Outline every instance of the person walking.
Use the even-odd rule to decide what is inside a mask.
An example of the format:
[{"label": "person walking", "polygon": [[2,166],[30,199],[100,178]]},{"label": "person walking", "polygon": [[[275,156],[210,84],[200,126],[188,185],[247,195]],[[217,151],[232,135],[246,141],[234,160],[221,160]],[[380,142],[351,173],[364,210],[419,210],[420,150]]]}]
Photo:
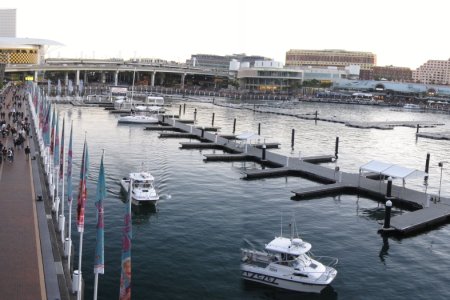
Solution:
[{"label": "person walking", "polygon": [[29,158],[30,154],[30,149],[28,145],[26,146],[24,152],[25,150],[26,160],[30,159]]}]

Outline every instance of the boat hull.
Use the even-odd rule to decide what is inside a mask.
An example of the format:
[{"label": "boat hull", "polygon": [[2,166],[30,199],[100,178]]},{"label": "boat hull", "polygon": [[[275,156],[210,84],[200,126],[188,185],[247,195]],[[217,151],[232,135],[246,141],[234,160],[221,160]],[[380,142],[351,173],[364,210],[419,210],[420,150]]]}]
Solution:
[{"label": "boat hull", "polygon": [[145,121],[139,120],[140,121],[132,120],[118,120],[118,123],[123,124],[154,124],[158,123],[158,120],[154,119],[156,120],[143,120]]},{"label": "boat hull", "polygon": [[261,268],[252,268],[251,266],[249,268],[241,267],[241,275],[242,279],[274,287],[293,291],[309,293],[319,293],[329,285],[313,284],[304,283],[295,279],[298,276],[290,275],[283,278],[277,277],[272,274],[268,274],[265,269]]}]

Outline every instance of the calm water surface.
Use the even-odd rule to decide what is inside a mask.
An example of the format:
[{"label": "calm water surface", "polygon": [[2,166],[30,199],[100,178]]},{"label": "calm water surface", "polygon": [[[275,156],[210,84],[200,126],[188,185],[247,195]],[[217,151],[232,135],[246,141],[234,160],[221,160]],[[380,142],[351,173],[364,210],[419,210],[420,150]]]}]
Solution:
[{"label": "calm water surface", "polygon": [[[180,139],[159,139],[159,132],[144,131],[143,126],[117,125],[117,117],[100,108],[78,108],[60,105],[58,110],[74,123],[74,191],[76,191],[83,139],[86,131],[90,154],[90,169],[82,270],[86,285],[86,299],[92,298],[93,289],[93,267],[95,239],[95,190],[101,153],[104,148],[108,196],[105,205],[105,274],[99,277],[99,299],[117,299],[119,292],[120,264],[124,206],[119,184],[121,178],[145,164],[156,178],[156,185],[162,198],[156,211],[145,207],[133,210],[132,279],[132,299],[450,299],[448,284],[450,277],[450,225],[404,239],[384,239],[376,233],[384,214],[383,206],[374,200],[354,195],[346,195],[301,201],[291,201],[292,190],[319,184],[302,178],[288,177],[248,181],[242,179],[245,169],[260,168],[258,164],[248,162],[220,163],[205,163],[202,156],[215,150],[179,150]],[[194,107],[198,110],[198,125],[211,126],[211,116],[215,112],[215,126],[221,127],[221,133],[232,133],[233,118],[237,118],[237,133],[248,130],[256,131],[260,122],[263,136],[269,141],[281,142],[281,148],[273,151],[282,154],[298,157],[300,150],[303,156],[334,153],[335,136],[340,136],[339,160],[335,163],[324,164],[332,168],[337,165],[344,171],[357,173],[361,165],[375,158],[423,170],[427,151],[431,154],[430,178],[428,192],[438,194],[441,169],[437,165],[439,161],[446,160],[450,149],[450,142],[415,138],[416,128],[397,127],[393,130],[357,129],[334,123],[308,121],[295,118],[214,106],[209,103],[188,103],[184,119],[193,119]],[[314,254],[339,257],[338,275],[330,288],[320,295],[287,292],[242,282],[239,273],[240,249],[245,238],[261,249],[279,232],[281,215],[288,216],[294,213],[302,238],[312,243]],[[450,119],[448,115],[394,111],[388,108],[325,104],[298,104],[276,109],[299,113],[311,113],[318,109],[320,115],[349,120],[425,120],[440,121],[447,124],[437,128],[420,130],[441,131],[449,130]],[[443,170],[441,195],[450,196],[450,164]],[[407,181],[406,186],[423,191],[422,179]],[[290,150],[292,128],[296,129],[295,150]],[[73,234],[76,249],[75,266],[78,260],[78,233]],[[178,115],[179,103],[174,103],[170,111]],[[394,208],[395,214],[408,213]]]}]

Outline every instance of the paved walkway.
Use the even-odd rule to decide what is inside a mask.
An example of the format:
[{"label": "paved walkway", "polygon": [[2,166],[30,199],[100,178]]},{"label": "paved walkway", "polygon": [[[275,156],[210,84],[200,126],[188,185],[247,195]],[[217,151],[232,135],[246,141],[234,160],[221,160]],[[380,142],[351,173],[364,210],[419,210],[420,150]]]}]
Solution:
[{"label": "paved walkway", "polygon": [[[41,249],[34,191],[30,160],[27,160],[23,149],[16,149],[13,163],[3,160],[0,169],[0,267],[0,299],[15,299],[26,300],[47,299],[43,269]],[[13,145],[12,136],[0,139],[7,148]],[[11,92],[7,97],[6,102],[9,103],[13,100]]]}]

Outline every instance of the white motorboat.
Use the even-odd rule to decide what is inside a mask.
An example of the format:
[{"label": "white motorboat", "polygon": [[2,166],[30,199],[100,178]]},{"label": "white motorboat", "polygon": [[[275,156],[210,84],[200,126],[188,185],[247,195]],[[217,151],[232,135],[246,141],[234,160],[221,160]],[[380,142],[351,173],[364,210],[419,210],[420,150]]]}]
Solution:
[{"label": "white motorboat", "polygon": [[147,115],[144,113],[140,113],[136,114],[134,111],[133,106],[134,108],[133,101],[134,85],[136,68],[135,70],[134,68],[133,77],[132,90],[130,102],[131,114],[129,115],[124,116],[120,116],[118,120],[118,123],[136,124],[154,124],[159,122],[158,118],[154,116]]},{"label": "white motorboat", "polygon": [[130,183],[131,178],[133,182],[132,193],[131,197],[134,204],[139,204],[150,203],[156,205],[158,200],[159,200],[159,196],[153,185],[154,177],[148,172],[143,171],[136,173],[130,173],[128,178],[123,178],[121,181],[121,187],[123,192],[128,195]]},{"label": "white motorboat", "polygon": [[290,238],[280,236],[273,239],[270,243],[265,246],[265,251],[260,251],[252,249],[241,249],[242,254],[241,263],[241,275],[243,279],[264,284],[271,286],[294,291],[313,293],[319,293],[328,285],[333,281],[337,274],[337,270],[333,268],[338,262],[338,258],[326,257],[315,257],[309,252],[311,248],[311,244],[304,241],[298,237],[294,238],[292,233]]},{"label": "white motorboat", "polygon": [[412,104],[408,103],[409,104],[406,104],[402,107],[405,109],[420,110],[421,108],[421,106],[416,104]]},{"label": "white motorboat", "polygon": [[119,117],[118,122],[119,123],[138,124],[154,124],[159,122],[158,118],[153,116],[146,115],[140,114],[130,114],[132,115],[121,116]]}]

